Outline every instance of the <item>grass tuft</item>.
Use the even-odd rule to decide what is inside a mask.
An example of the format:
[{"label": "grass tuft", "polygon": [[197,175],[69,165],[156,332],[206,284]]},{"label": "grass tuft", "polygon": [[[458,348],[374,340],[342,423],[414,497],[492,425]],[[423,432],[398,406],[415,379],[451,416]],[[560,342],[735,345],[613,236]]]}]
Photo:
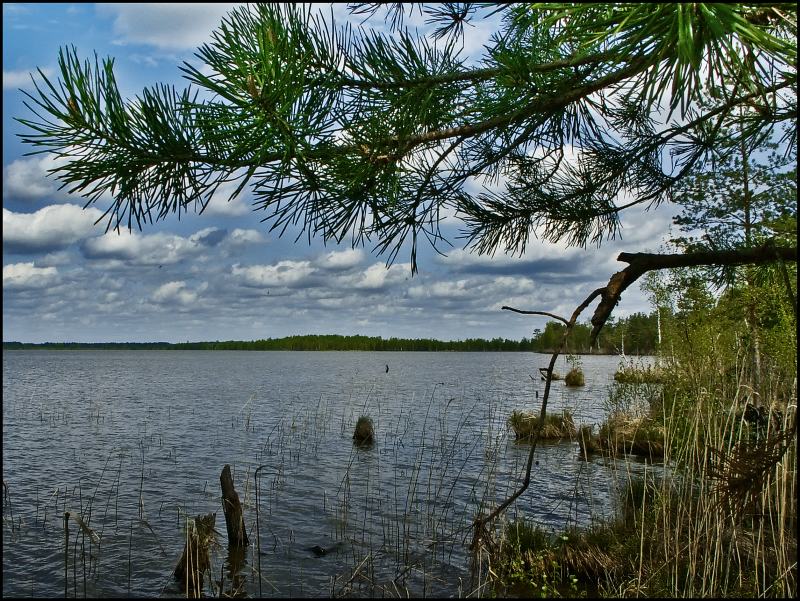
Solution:
[{"label": "grass tuft", "polygon": [[368,445],[374,442],[374,427],[372,419],[368,416],[360,416],[357,421],[353,437],[355,444],[359,445]]},{"label": "grass tuft", "polygon": [[[559,440],[565,438],[575,438],[576,432],[572,414],[566,410],[559,414],[546,414],[543,424],[539,433],[539,440]],[[515,410],[507,420],[507,424],[514,432],[517,441],[532,440],[539,424],[539,416],[532,413]]]}]

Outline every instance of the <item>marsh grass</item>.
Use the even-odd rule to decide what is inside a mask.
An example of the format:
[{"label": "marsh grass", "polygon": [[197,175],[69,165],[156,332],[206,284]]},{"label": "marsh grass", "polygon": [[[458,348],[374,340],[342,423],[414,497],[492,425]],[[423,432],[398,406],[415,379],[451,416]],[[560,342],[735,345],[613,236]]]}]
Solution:
[{"label": "marsh grass", "polygon": [[578,367],[569,370],[569,371],[564,378],[565,385],[572,387],[579,387],[585,385],[585,377],[583,371]]},{"label": "marsh grass", "polygon": [[621,365],[619,369],[615,372],[613,377],[615,381],[624,384],[658,384],[663,383],[664,374],[661,369],[649,365],[645,366]]},{"label": "marsh grass", "polygon": [[375,435],[373,421],[369,416],[363,415],[358,418],[356,423],[353,438],[356,445],[368,445],[373,443]]},{"label": "marsh grass", "polygon": [[[602,425],[598,436],[590,439],[614,455],[614,463],[621,466],[616,514],[587,528],[545,533],[534,523],[510,523],[498,550],[490,558],[495,594],[514,593],[526,596],[703,597],[795,597],[797,593],[797,470],[796,382],[764,377],[774,388],[764,390],[755,398],[740,362],[734,370],[719,365],[719,355],[709,354],[688,364],[676,361],[665,367],[663,385],[616,383],[611,391],[608,420]],[[663,462],[644,470],[644,476],[632,477],[623,453],[658,454]],[[746,408],[758,397],[768,409],[760,426],[746,422]],[[592,429],[581,427],[582,438]]]},{"label": "marsh grass", "polygon": [[665,450],[664,445],[665,435],[663,426],[651,418],[645,417],[637,417],[621,412],[615,412],[601,425],[597,437],[594,442],[601,449],[613,455],[631,454],[653,459],[663,459]]},{"label": "marsh grass", "polygon": [[547,440],[554,441],[566,438],[574,439],[577,434],[571,411],[565,410],[560,414],[546,414],[544,421],[539,427],[539,416],[533,413],[514,410],[508,419],[506,424],[514,432],[516,441],[531,441],[538,429],[539,440]]}]

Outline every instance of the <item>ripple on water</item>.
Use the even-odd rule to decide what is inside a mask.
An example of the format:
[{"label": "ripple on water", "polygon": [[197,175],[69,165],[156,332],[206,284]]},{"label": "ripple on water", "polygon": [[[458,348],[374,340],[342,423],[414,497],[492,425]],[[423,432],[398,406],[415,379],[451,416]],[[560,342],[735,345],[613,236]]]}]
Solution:
[{"label": "ripple on water", "polygon": [[[225,524],[219,496],[219,474],[224,464],[231,464],[252,542],[240,575],[249,596],[258,595],[255,546],[260,537],[264,595],[397,594],[396,589],[372,589],[362,577],[350,578],[359,564],[377,586],[397,584],[399,591],[452,596],[468,581],[468,526],[479,510],[511,493],[521,480],[529,448],[509,441],[504,420],[513,409],[531,409],[544,384],[529,377],[543,358],[524,354],[437,353],[271,353],[134,351],[98,352],[3,351],[3,480],[8,483],[11,502],[3,504],[3,596],[59,596],[64,594],[64,508],[78,512],[101,537],[100,545],[88,545],[71,521],[67,582],[70,591],[83,595],[83,563],[87,562],[86,596],[168,595],[177,591],[170,575],[183,547],[186,518],[215,511],[221,546],[213,551],[214,579],[218,581],[227,561]],[[610,508],[609,469],[603,462],[580,462],[574,443],[540,447],[530,489],[516,502],[518,512],[545,525],[560,526],[571,516],[587,523],[592,513]],[[610,375],[616,368],[617,358],[584,357],[588,386],[580,391],[554,389],[552,408],[575,410],[576,421],[599,421]],[[352,445],[352,427],[362,412],[374,417],[376,442],[362,450]],[[260,536],[255,531],[256,485],[253,472],[264,464],[258,484]],[[308,550],[316,545],[338,551],[318,557]]]}]

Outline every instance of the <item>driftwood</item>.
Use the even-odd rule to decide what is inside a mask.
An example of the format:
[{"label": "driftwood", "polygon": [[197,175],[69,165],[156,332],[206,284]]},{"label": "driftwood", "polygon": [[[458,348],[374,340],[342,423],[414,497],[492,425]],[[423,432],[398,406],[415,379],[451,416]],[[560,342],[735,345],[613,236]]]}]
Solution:
[{"label": "driftwood", "polygon": [[200,597],[202,593],[204,575],[210,568],[210,545],[214,538],[214,529],[216,513],[210,513],[204,516],[199,514],[194,520],[187,522],[186,543],[181,557],[173,572],[173,574],[181,589],[188,597]]},{"label": "driftwood", "polygon": [[232,476],[230,466],[226,464],[223,469],[220,478],[222,493],[222,504],[225,517],[228,536],[229,546],[240,547],[246,547],[249,543],[245,526],[242,507],[238,495],[235,490]]}]

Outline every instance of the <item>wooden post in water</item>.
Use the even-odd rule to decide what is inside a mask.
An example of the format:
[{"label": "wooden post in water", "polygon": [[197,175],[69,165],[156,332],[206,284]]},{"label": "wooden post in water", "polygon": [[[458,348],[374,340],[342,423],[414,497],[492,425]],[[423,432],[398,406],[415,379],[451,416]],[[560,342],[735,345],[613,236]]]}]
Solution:
[{"label": "wooden post in water", "polygon": [[223,469],[220,478],[222,493],[222,504],[225,517],[228,536],[229,546],[247,546],[249,542],[246,531],[245,526],[242,507],[238,495],[235,490],[230,467],[227,463]]},{"label": "wooden post in water", "polygon": [[205,572],[210,569],[210,561],[209,548],[214,536],[214,528],[216,513],[210,513],[205,516],[199,515],[192,521],[187,522],[186,543],[181,557],[173,573],[181,589],[189,597],[200,597],[202,593],[203,579]]}]

